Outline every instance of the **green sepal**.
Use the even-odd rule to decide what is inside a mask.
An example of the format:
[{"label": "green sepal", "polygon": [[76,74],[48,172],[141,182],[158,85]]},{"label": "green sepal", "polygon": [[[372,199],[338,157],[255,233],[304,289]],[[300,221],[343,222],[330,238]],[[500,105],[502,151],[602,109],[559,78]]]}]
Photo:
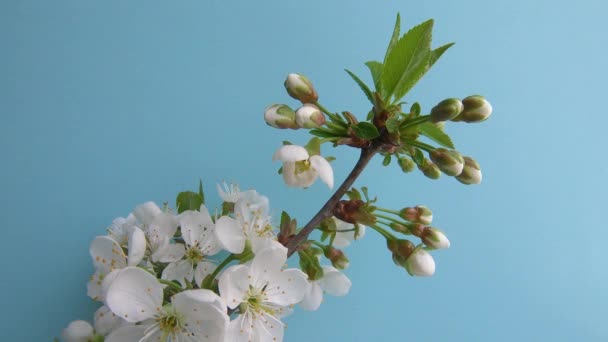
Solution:
[{"label": "green sepal", "polygon": [[417,102],[415,102],[411,107],[409,112],[415,116],[419,116],[421,112],[421,107],[419,103]]},{"label": "green sepal", "polygon": [[324,130],[318,129],[312,129],[308,132],[311,134],[318,137],[325,138],[332,138],[338,136],[335,134]]},{"label": "green sepal", "polygon": [[356,125],[351,126],[351,127],[356,135],[360,138],[367,140],[371,140],[378,137],[380,135],[377,128],[371,123],[367,122],[363,121],[365,122],[360,122]]},{"label": "green sepal", "polygon": [[304,147],[308,152],[310,156],[316,155],[320,155],[320,147],[321,143],[319,138],[315,137],[314,137],[310,139],[310,140]]},{"label": "green sepal", "polygon": [[353,187],[345,193],[350,200],[360,200],[362,199],[361,194],[356,188]]},{"label": "green sepal", "polygon": [[454,145],[450,137],[434,124],[430,122],[427,122],[417,127],[421,134],[441,145],[448,148],[455,149]]},{"label": "green sepal", "polygon": [[422,151],[422,150],[416,148],[415,150],[414,148],[414,153],[411,155],[412,159],[417,165],[422,166],[425,164],[425,160],[426,160],[423,152]]},{"label": "green sepal", "polygon": [[203,203],[203,199],[200,194],[195,192],[189,191],[179,193],[176,199],[176,206],[178,214],[183,212],[187,210],[194,210],[198,211]]},{"label": "green sepal", "polygon": [[388,166],[390,164],[391,160],[391,156],[390,154],[386,154],[384,157],[383,162],[382,161],[383,166]]}]

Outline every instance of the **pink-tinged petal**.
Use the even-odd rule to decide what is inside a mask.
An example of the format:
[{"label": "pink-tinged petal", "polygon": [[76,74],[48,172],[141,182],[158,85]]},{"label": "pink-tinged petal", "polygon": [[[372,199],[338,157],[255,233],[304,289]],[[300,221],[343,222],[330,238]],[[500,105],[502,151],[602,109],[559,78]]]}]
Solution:
[{"label": "pink-tinged petal", "polygon": [[316,281],[310,283],[310,285],[303,299],[299,304],[304,310],[314,311],[318,309],[323,300],[323,291],[319,285]]},{"label": "pink-tinged petal", "polygon": [[95,313],[94,318],[94,325],[96,333],[104,336],[108,334],[119,326],[124,322],[121,318],[114,314],[108,307],[104,305],[98,309]]},{"label": "pink-tinged petal", "polygon": [[90,247],[90,254],[93,260],[94,265],[96,269],[108,272],[114,269],[127,267],[126,257],[120,245],[113,239],[107,236],[98,236],[93,241]]},{"label": "pink-tinged petal", "polygon": [[320,286],[324,291],[333,296],[342,296],[347,295],[351,287],[352,283],[348,277],[344,274],[333,267],[329,266],[323,266],[324,273],[323,278],[318,281]]},{"label": "pink-tinged petal", "polygon": [[218,284],[220,295],[221,297],[230,309],[234,309],[244,300],[250,284],[250,270],[249,266],[243,265],[236,265],[230,267],[221,273]]},{"label": "pink-tinged petal", "polygon": [[320,156],[316,155],[310,158],[310,162],[313,169],[316,170],[319,176],[324,183],[332,190],[334,183],[334,179],[333,170],[329,162],[324,158]]},{"label": "pink-tinged petal", "polygon": [[130,342],[139,341],[145,335],[145,331],[150,327],[147,325],[124,325],[114,331],[104,338],[104,342]]},{"label": "pink-tinged petal", "polygon": [[129,232],[128,241],[128,266],[135,266],[139,264],[143,258],[145,254],[146,248],[146,240],[144,232],[140,228],[136,227],[131,227]]},{"label": "pink-tinged petal", "polygon": [[284,162],[293,162],[303,160],[307,160],[309,157],[309,153],[304,147],[296,145],[284,145],[278,149],[275,153],[273,157],[273,161],[278,160]]},{"label": "pink-tinged petal", "polygon": [[138,206],[133,210],[133,214],[138,221],[146,225],[150,225],[158,214],[162,212],[160,208],[153,202],[150,201],[145,203]]},{"label": "pink-tinged petal", "polygon": [[227,308],[219,296],[210,290],[202,289],[196,290],[189,290],[176,294],[172,299],[172,303],[175,310],[185,318],[187,329],[197,337],[196,340],[205,341],[223,341],[225,332],[229,323],[229,318],[227,314]]},{"label": "pink-tinged petal", "polygon": [[242,253],[244,249],[246,240],[243,230],[239,222],[232,218],[225,216],[221,216],[216,223],[215,232],[217,239],[222,247],[229,252],[236,254]]},{"label": "pink-tinged petal", "polygon": [[202,284],[202,283],[206,276],[214,272],[217,267],[215,263],[208,261],[202,261],[197,264],[197,265],[194,271],[194,279],[196,283],[200,288]]},{"label": "pink-tinged petal", "polygon": [[266,287],[266,291],[269,302],[282,306],[286,306],[298,303],[303,299],[308,290],[309,285],[306,274],[298,269],[288,269],[272,274],[268,277],[269,281]]},{"label": "pink-tinged petal", "polygon": [[65,342],[86,342],[90,340],[94,333],[93,328],[88,322],[81,320],[72,321],[63,331],[62,336]]},{"label": "pink-tinged petal", "polygon": [[132,267],[128,267],[121,271],[109,286],[106,297],[106,305],[118,316],[129,322],[139,322],[154,317],[157,312],[162,309],[163,301],[163,288],[155,277],[143,269]]},{"label": "pink-tinged petal", "polygon": [[193,266],[191,262],[186,260],[180,260],[169,264],[162,272],[161,279],[168,280],[176,280],[185,287],[187,285],[185,281],[186,279],[190,282],[193,280],[194,272]]}]

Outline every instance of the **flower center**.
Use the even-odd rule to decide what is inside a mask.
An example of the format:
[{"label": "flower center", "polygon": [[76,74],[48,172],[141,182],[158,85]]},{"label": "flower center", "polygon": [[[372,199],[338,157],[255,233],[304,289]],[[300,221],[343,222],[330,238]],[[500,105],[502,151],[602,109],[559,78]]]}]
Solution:
[{"label": "flower center", "polygon": [[275,310],[264,302],[267,300],[266,289],[267,285],[266,285],[260,289],[255,288],[251,285],[249,285],[249,289],[245,297],[245,300],[241,303],[240,308],[241,312],[251,312],[260,313],[265,312],[274,316]]},{"label": "flower center", "polygon": [[185,258],[194,264],[195,264],[203,260],[204,256],[201,251],[197,246],[192,246],[187,249],[185,254]]},{"label": "flower center", "polygon": [[310,169],[311,165],[309,160],[301,160],[295,162],[295,173],[296,175],[307,171]]},{"label": "flower center", "polygon": [[175,335],[183,331],[184,328],[182,322],[184,321],[182,316],[177,313],[171,306],[166,306],[163,311],[162,315],[156,319],[158,326],[163,333],[164,337]]}]

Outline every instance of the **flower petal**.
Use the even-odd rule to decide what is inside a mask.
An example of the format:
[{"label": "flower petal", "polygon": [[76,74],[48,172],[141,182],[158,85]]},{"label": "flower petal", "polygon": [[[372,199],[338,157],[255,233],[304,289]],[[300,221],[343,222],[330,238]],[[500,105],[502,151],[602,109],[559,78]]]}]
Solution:
[{"label": "flower petal", "polygon": [[241,314],[235,319],[230,322],[226,334],[225,341],[234,342],[262,342],[254,336],[254,328],[252,319],[251,314]]},{"label": "flower petal", "polygon": [[284,145],[278,149],[275,153],[273,157],[273,161],[279,160],[285,162],[293,162],[301,160],[305,160],[309,158],[309,153],[304,147],[296,145]]},{"label": "flower petal", "polygon": [[172,244],[168,243],[168,239],[165,239],[161,247],[157,248],[154,252],[151,257],[153,261],[158,262],[168,263],[177,261],[181,259],[185,254],[185,248],[183,244],[179,243],[174,243]]},{"label": "flower petal", "polygon": [[197,263],[197,265],[194,271],[194,279],[197,285],[200,287],[202,286],[202,283],[206,276],[214,272],[217,267],[215,263],[208,261],[202,261]]},{"label": "flower petal", "polygon": [[282,306],[286,306],[298,303],[303,299],[308,290],[309,285],[306,274],[299,270],[300,269],[288,269],[274,273],[269,275],[269,280],[266,286],[266,291],[269,302]]},{"label": "flower petal", "polygon": [[96,301],[103,301],[104,299],[102,288],[102,284],[104,279],[105,273],[104,271],[100,271],[98,270],[91,276],[87,285],[87,295],[91,298]]},{"label": "flower petal", "polygon": [[243,230],[239,222],[232,218],[227,216],[223,216],[217,219],[215,233],[217,238],[222,247],[229,252],[237,254],[242,253],[244,249],[246,240]]},{"label": "flower petal", "polygon": [[145,331],[150,327],[147,325],[124,325],[110,333],[109,335],[105,337],[104,342],[118,342],[139,341],[145,335]]},{"label": "flower petal", "polygon": [[282,341],[284,333],[284,325],[281,320],[272,315],[261,312],[253,321],[253,326],[254,340],[261,341]]},{"label": "flower petal", "polygon": [[193,278],[194,274],[193,266],[191,262],[186,260],[180,260],[169,264],[162,272],[161,279],[168,280],[176,280],[185,287],[186,285],[185,279],[191,282]]},{"label": "flower petal", "polygon": [[129,232],[128,239],[128,266],[135,266],[139,264],[143,258],[145,254],[146,248],[146,241],[144,232],[140,228],[136,227],[131,227]]},{"label": "flower petal", "polygon": [[319,284],[322,289],[329,294],[333,296],[342,296],[346,295],[349,291],[352,283],[348,277],[344,274],[333,267],[329,266],[323,266],[324,273],[323,278],[319,280]]},{"label": "flower petal", "polygon": [[327,184],[330,189],[332,189],[334,184],[334,179],[333,170],[329,162],[324,158],[320,156],[316,155],[309,158],[312,168],[316,170],[319,176],[323,182]]},{"label": "flower petal", "polygon": [[229,322],[226,306],[218,295],[209,290],[202,289],[184,291],[173,296],[172,303],[176,311],[183,315],[188,330],[199,338],[204,336],[207,340],[214,341],[223,341],[225,332]]},{"label": "flower petal", "polygon": [[251,273],[255,279],[266,279],[265,275],[278,272],[285,265],[287,258],[287,248],[277,242],[270,245],[270,247],[264,249],[255,255],[251,264]]},{"label": "flower petal", "polygon": [[97,270],[101,270],[107,272],[117,268],[123,268],[127,266],[126,257],[119,243],[107,236],[98,236],[92,241],[90,248],[90,254],[93,260],[94,265]]},{"label": "flower petal", "polygon": [[63,331],[62,336],[65,342],[87,342],[93,335],[93,327],[88,322],[81,320],[77,320],[71,322]]},{"label": "flower petal", "polygon": [[163,288],[154,276],[142,269],[134,267],[128,267],[121,271],[112,282],[108,289],[106,297],[106,304],[115,314],[129,322],[137,322],[154,317],[158,310],[161,310],[163,303]]},{"label": "flower petal", "polygon": [[310,285],[303,299],[299,304],[304,310],[314,311],[318,309],[323,299],[323,291],[319,285],[317,281],[315,281],[308,284]]},{"label": "flower petal", "polygon": [[116,315],[105,305],[96,310],[94,317],[94,325],[96,333],[104,336],[108,334],[115,329],[124,322],[121,318]]},{"label": "flower petal", "polygon": [[249,275],[250,277],[250,267],[246,265],[234,265],[222,272],[219,278],[218,286],[221,297],[230,309],[236,308],[244,299],[249,288],[250,282]]},{"label": "flower petal", "polygon": [[289,186],[294,187],[308,188],[313,184],[316,179],[318,175],[317,171],[311,167],[307,170],[301,171],[301,170],[296,172],[296,167],[294,162],[285,162],[283,165],[283,169],[282,174],[284,182]]},{"label": "flower petal", "polygon": [[153,202],[150,201],[145,203],[138,206],[133,210],[133,214],[137,220],[146,225],[150,225],[158,214],[162,212],[160,208]]}]

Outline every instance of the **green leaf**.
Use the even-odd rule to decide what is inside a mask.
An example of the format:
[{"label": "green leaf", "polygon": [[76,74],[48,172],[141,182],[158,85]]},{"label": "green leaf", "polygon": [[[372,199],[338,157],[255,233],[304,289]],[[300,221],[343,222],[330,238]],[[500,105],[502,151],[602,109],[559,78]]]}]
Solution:
[{"label": "green leaf", "polygon": [[455,44],[453,42],[444,45],[431,51],[431,52],[428,65],[428,69],[430,69],[435,63],[442,55],[442,54],[452,46]]},{"label": "green leaf", "polygon": [[397,15],[396,21],[391,39],[387,48],[387,50],[385,54],[384,63],[386,63],[388,56],[390,53],[392,49],[397,42],[399,38],[400,32],[400,15],[398,12]]},{"label": "green leaf", "polygon": [[281,215],[280,226],[281,230],[289,225],[291,221],[291,219],[287,212],[283,211]]},{"label": "green leaf", "polygon": [[365,122],[360,122],[356,125],[351,126],[353,130],[358,137],[363,139],[370,140],[375,138],[379,136],[379,133],[376,127],[372,124],[364,121]]},{"label": "green leaf", "polygon": [[384,99],[388,102],[393,95],[396,102],[405,95],[426,72],[430,55],[430,46],[432,34],[433,20],[431,19],[411,29],[397,42],[388,55],[382,74],[382,87],[385,91],[385,95]]},{"label": "green leaf", "polygon": [[370,61],[365,63],[365,64],[370,70],[374,83],[376,91],[381,94],[383,93],[381,78],[382,78],[383,68],[384,68],[383,64],[377,61]]},{"label": "green leaf", "polygon": [[386,154],[384,158],[382,163],[384,167],[385,166],[388,166],[390,164],[391,160],[391,156],[390,154]]},{"label": "green leaf", "polygon": [[316,137],[314,137],[310,139],[310,141],[304,146],[307,151],[308,151],[309,155],[320,155],[320,148],[321,142],[320,144],[320,139]]},{"label": "green leaf", "polygon": [[394,133],[398,131],[399,129],[400,124],[399,117],[397,116],[392,116],[394,117],[390,117],[386,122],[386,127],[389,133]]},{"label": "green leaf", "polygon": [[205,202],[205,198],[204,194],[203,187],[202,179],[199,179],[199,185],[198,194],[200,195],[203,205]]},{"label": "green leaf", "polygon": [[369,101],[373,104],[374,102],[372,93],[368,86],[356,75],[347,69],[344,69],[359,86],[365,94]]},{"label": "green leaf", "polygon": [[443,146],[453,149],[455,148],[451,139],[451,138],[434,124],[430,122],[427,122],[417,127],[419,128],[421,134],[425,136]]},{"label": "green leaf", "polygon": [[421,107],[419,103],[417,102],[416,102],[411,106],[410,111],[410,113],[412,113],[416,116],[420,115],[421,111]]},{"label": "green leaf", "polygon": [[177,197],[176,201],[177,213],[181,213],[187,210],[194,210],[198,211],[203,203],[203,199],[198,193],[190,191],[186,191],[184,192],[180,192]]},{"label": "green leaf", "polygon": [[424,153],[419,149],[415,149],[415,151],[413,155],[411,156],[413,161],[418,165],[420,166],[424,165],[425,161]]},{"label": "green leaf", "polygon": [[317,129],[313,129],[309,131],[309,133],[318,137],[324,138],[328,138],[335,137],[336,135],[330,132],[325,131]]}]

